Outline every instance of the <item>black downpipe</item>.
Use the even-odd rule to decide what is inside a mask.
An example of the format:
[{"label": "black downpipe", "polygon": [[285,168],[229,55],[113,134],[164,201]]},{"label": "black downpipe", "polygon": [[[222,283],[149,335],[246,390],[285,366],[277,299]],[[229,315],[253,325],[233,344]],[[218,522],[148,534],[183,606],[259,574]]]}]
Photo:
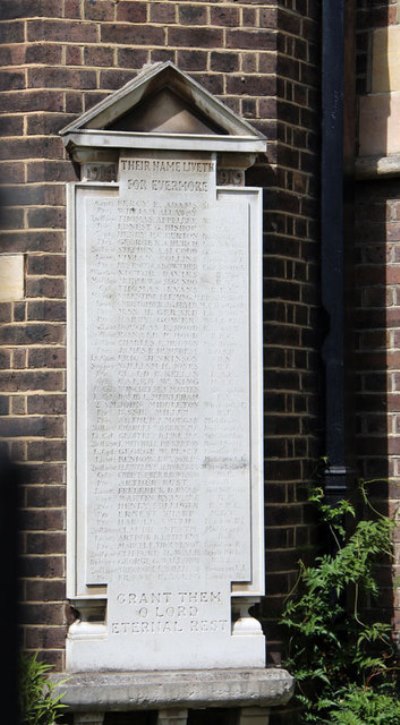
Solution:
[{"label": "black downpipe", "polygon": [[322,355],[325,371],[325,454],[328,460],[324,480],[326,503],[333,504],[346,494],[349,471],[347,464],[345,387],[345,321],[344,216],[344,165],[343,154],[344,132],[344,26],[345,0],[323,0],[322,19],[322,130],[321,175],[321,269],[322,305],[327,328],[327,333],[322,346]]}]

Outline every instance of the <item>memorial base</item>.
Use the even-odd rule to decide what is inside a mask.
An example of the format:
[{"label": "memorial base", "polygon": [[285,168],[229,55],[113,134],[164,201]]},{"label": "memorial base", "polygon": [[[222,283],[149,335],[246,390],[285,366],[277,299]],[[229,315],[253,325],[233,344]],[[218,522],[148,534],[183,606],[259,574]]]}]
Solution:
[{"label": "memorial base", "polygon": [[[265,664],[265,638],[262,633],[250,635],[238,634],[232,636],[222,632],[218,638],[214,633],[214,641],[204,635],[202,639],[181,633],[181,638],[176,641],[173,634],[165,635],[163,640],[156,648],[151,640],[147,648],[134,649],[131,642],[129,647],[125,641],[121,642],[116,638],[106,637],[89,639],[86,635],[88,627],[83,624],[75,626],[74,635],[70,632],[66,645],[68,672],[83,672],[98,671],[100,662],[103,670],[111,672],[128,670],[165,671],[167,667],[172,670],[179,670],[183,668],[196,671],[201,669],[236,668],[263,668]],[[83,630],[82,636],[79,627]]]},{"label": "memorial base", "polygon": [[63,701],[74,714],[74,725],[102,725],[105,713],[113,711],[122,712],[152,710],[158,711],[158,725],[187,725],[189,710],[203,708],[228,708],[237,709],[234,725],[268,725],[270,708],[285,705],[293,695],[294,679],[286,670],[278,668],[254,669],[214,670],[194,670],[134,672],[84,672],[72,674],[65,679],[65,674],[53,675],[52,679],[62,697]]}]

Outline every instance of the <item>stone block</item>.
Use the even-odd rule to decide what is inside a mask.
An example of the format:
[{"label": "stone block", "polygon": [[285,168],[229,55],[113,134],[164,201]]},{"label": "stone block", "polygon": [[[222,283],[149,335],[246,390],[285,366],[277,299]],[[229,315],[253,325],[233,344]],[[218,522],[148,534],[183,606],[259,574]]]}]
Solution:
[{"label": "stone block", "polygon": [[382,156],[400,153],[400,136],[398,131],[400,123],[400,92],[388,94],[373,94],[360,97],[359,136],[359,156]]},{"label": "stone block", "polygon": [[20,254],[0,255],[0,301],[11,301],[23,299],[24,295],[24,256]]},{"label": "stone block", "polygon": [[400,91],[400,25],[394,25],[387,27],[377,28],[373,31],[372,40],[371,79],[370,84],[372,93],[383,93]]}]

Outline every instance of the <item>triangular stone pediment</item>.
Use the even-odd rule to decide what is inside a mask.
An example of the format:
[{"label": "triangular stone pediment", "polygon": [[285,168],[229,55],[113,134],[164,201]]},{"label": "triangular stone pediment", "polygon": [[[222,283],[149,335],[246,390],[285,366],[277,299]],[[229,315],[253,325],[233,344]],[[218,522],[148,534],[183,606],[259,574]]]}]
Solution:
[{"label": "triangular stone pediment", "polygon": [[134,133],[208,136],[213,135],[225,137],[230,136],[257,140],[264,139],[263,135],[250,124],[232,111],[189,76],[178,69],[171,61],[147,67],[133,79],[60,131],[60,135],[67,136],[89,132]]},{"label": "triangular stone pediment", "polygon": [[107,130],[144,132],[151,133],[181,133],[204,134],[225,133],[222,129],[214,124],[200,112],[195,113],[185,101],[168,88],[164,88],[148,98],[111,124]]}]

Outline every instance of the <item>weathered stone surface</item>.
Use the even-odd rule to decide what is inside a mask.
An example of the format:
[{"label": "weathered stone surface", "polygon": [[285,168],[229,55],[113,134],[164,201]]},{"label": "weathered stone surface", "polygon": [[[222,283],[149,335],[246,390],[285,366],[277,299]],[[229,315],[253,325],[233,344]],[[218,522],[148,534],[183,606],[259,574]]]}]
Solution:
[{"label": "weathered stone surface", "polygon": [[396,154],[400,152],[400,137],[398,131],[400,120],[400,92],[388,94],[372,94],[360,97],[359,124],[359,157],[367,156]]},{"label": "weathered stone surface", "polygon": [[24,258],[22,254],[11,254],[9,255],[0,255],[0,301],[12,301],[24,298]]},{"label": "weathered stone surface", "polygon": [[277,668],[257,669],[244,670],[228,670],[153,672],[83,673],[71,674],[66,682],[64,675],[52,675],[52,681],[60,683],[58,688],[63,697],[63,702],[75,711],[96,710],[100,711],[119,710],[157,709],[170,707],[194,709],[198,707],[270,707],[286,704],[293,694],[294,680],[286,670]]},{"label": "weathered stone surface", "polygon": [[388,27],[375,28],[372,34],[371,69],[371,89],[372,93],[387,93],[400,91],[400,25],[393,25]]},{"label": "weathered stone surface", "polygon": [[[79,611],[89,599],[103,597],[106,614],[103,624],[88,614],[70,627],[66,656],[69,671],[96,669],[171,669],[211,667],[261,667],[265,662],[265,640],[259,624],[246,621],[246,611],[263,592],[262,468],[261,249],[258,191],[244,188],[216,190],[216,160],[211,154],[141,151],[120,157],[119,186],[80,184],[76,189],[75,234],[70,251],[70,296],[72,308],[70,330],[70,491],[76,491],[69,508],[76,534],[69,576],[69,593]],[[233,624],[232,598],[247,597],[238,621]]]}]

